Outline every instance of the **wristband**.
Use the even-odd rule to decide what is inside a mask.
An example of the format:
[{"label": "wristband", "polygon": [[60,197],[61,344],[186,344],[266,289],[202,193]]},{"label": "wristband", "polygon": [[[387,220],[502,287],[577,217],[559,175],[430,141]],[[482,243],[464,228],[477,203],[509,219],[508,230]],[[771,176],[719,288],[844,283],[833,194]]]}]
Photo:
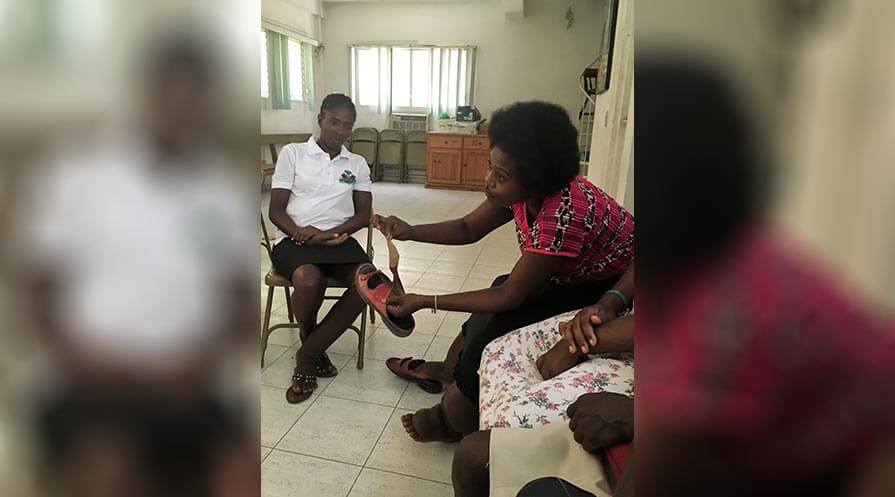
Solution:
[{"label": "wristband", "polygon": [[614,295],[620,299],[623,303],[623,307],[622,312],[628,309],[630,305],[626,296],[620,291],[615,289],[608,290],[604,295],[610,294]]}]

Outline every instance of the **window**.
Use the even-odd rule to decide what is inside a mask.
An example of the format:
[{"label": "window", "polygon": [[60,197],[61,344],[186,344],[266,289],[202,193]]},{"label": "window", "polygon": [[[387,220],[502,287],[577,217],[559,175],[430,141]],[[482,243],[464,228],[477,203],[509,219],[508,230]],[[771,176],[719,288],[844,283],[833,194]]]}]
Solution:
[{"label": "window", "polygon": [[301,43],[290,38],[288,45],[289,75],[290,93],[290,99],[293,101],[304,101],[303,94],[302,59]]},{"label": "window", "polygon": [[424,112],[437,115],[444,111],[453,116],[457,106],[472,103],[475,62],[475,47],[406,47],[368,46],[351,48],[351,86],[352,96],[358,105],[379,108],[379,113],[388,113],[394,110]]},{"label": "window", "polygon": [[[290,100],[295,101],[304,101],[306,95],[305,82],[307,78],[312,78],[312,75],[305,75],[304,72],[311,69],[304,66],[303,53],[303,42],[290,38],[288,41],[288,67]],[[268,34],[265,29],[259,32],[260,40],[260,77],[261,91],[260,93],[262,98],[270,98],[269,92],[270,86],[270,72],[268,62]]]},{"label": "window", "polygon": [[269,76],[268,69],[267,46],[267,32],[262,30],[260,33],[260,51],[261,89],[261,98],[269,98]]},{"label": "window", "polygon": [[431,49],[394,48],[392,54],[392,101],[393,107],[403,108],[424,109],[429,108],[429,97],[431,81],[430,67]]},{"label": "window", "polygon": [[379,75],[379,69],[380,49],[376,48],[359,49],[356,54],[356,64],[358,76],[363,75],[363,77],[359,77],[358,86],[355,93],[355,97],[360,105],[367,106],[374,106],[378,104],[380,94],[379,85],[380,80]]}]

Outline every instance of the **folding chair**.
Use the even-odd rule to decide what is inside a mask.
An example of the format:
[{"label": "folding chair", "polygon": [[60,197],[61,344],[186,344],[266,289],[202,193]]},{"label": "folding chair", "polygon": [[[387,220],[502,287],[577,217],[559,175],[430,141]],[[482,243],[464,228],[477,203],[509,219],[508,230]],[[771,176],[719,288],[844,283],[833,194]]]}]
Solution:
[{"label": "folding chair", "polygon": [[417,183],[424,184],[427,180],[427,133],[424,131],[411,131],[407,133],[406,143],[405,166],[405,181],[411,183]]},{"label": "folding chair", "polygon": [[[262,340],[261,367],[264,367],[266,350],[270,334],[274,331],[280,329],[295,329],[299,328],[295,320],[290,297],[291,279],[278,274],[273,267],[271,258],[271,268],[265,276],[264,281],[268,287],[268,291],[262,327]],[[286,303],[290,322],[270,325],[270,320],[275,288],[284,288],[286,295]],[[363,369],[365,343],[366,321],[368,306],[364,306],[361,315],[360,327],[353,324],[348,327],[358,335],[358,350],[357,369]],[[273,248],[264,219],[261,213],[262,244],[267,250],[269,259],[271,257]],[[372,239],[373,229],[368,226],[367,231],[366,252],[372,261],[373,256]],[[327,289],[341,289],[345,290],[349,287],[334,279],[327,278]],[[344,292],[337,295],[325,295],[323,300],[338,300]],[[370,308],[371,322],[373,318],[373,312]]]},{"label": "folding chair", "polygon": [[370,168],[373,181],[378,180],[377,153],[378,149],[379,133],[375,128],[363,127],[353,130],[347,146],[350,151],[364,157]]},{"label": "folding chair", "polygon": [[403,182],[404,174],[404,132],[401,130],[388,129],[381,131],[379,137],[378,157],[379,174],[382,181]]}]

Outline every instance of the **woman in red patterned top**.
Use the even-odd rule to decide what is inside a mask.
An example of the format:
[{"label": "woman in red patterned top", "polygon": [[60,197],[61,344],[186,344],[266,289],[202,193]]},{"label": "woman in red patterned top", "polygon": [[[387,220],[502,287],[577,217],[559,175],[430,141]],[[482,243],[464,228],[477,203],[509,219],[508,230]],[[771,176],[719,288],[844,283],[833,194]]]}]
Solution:
[{"label": "woman in red patterned top", "polygon": [[[625,310],[633,296],[633,277],[619,278],[634,261],[634,217],[585,177],[579,176],[577,132],[566,111],[556,105],[538,101],[513,104],[494,113],[490,129],[491,157],[486,183],[486,201],[462,219],[412,226],[397,218],[374,216],[374,222],[388,238],[453,245],[474,243],[500,226],[514,220],[521,254],[510,274],[497,278],[489,289],[436,296],[411,294],[389,298],[389,312],[400,317],[427,308],[473,313],[443,362],[426,362],[409,358],[388,360],[389,369],[437,392],[450,383],[440,404],[402,417],[406,429],[416,441],[456,440],[478,428],[478,370],[482,352],[489,342],[515,329],[567,311],[583,308],[598,301],[598,314],[608,317]],[[584,338],[582,351],[586,353],[588,340]]]}]

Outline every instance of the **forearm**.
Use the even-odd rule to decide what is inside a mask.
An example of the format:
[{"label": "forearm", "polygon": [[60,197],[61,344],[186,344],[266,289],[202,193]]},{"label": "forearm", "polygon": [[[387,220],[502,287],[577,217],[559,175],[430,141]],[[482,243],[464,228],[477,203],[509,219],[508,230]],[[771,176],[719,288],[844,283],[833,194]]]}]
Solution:
[{"label": "forearm", "polygon": [[325,233],[330,234],[344,234],[351,235],[363,228],[369,227],[370,223],[370,212],[365,213],[359,213],[349,219],[343,223],[329,230],[326,230]]},{"label": "forearm", "polygon": [[[633,302],[635,290],[634,266],[633,261],[628,268],[611,289],[622,293],[625,297],[628,305]],[[597,302],[597,306],[605,308],[610,310],[617,314],[625,310],[625,303],[617,294],[608,292],[603,294]]]},{"label": "forearm", "polygon": [[[515,308],[525,300],[523,295],[514,295],[506,286],[459,293],[442,295],[437,296],[437,310],[485,313],[499,313]],[[423,296],[424,308],[436,308],[436,296],[428,295]]]},{"label": "forearm", "polygon": [[466,223],[462,218],[438,223],[410,226],[410,240],[428,243],[446,245],[463,245],[473,243],[478,240],[468,227]]},{"label": "forearm", "polygon": [[294,235],[299,228],[289,215],[287,214],[285,210],[277,210],[271,209],[268,216],[271,222],[282,232],[290,236]]},{"label": "forearm", "polygon": [[596,330],[598,341],[597,345],[589,351],[592,354],[617,353],[634,353],[633,320],[633,315],[629,315],[609,322],[597,328]]}]

